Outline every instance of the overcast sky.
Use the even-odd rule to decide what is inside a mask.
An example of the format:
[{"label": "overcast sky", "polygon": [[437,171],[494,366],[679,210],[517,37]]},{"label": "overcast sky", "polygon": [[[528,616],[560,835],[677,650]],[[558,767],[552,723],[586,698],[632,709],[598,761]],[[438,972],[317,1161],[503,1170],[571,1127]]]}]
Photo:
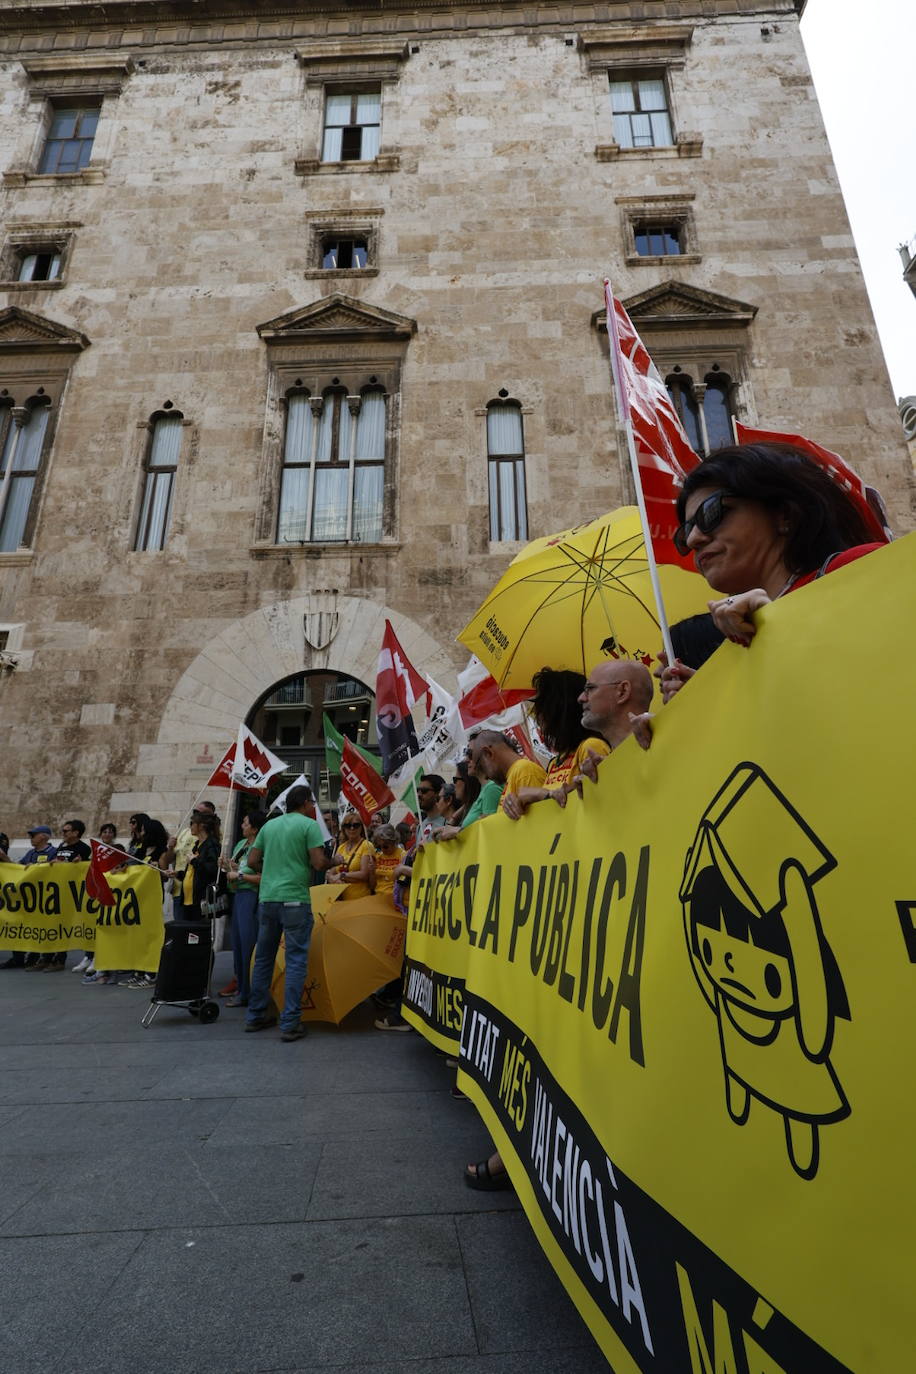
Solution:
[{"label": "overcast sky", "polygon": [[872,0],[864,6],[860,0],[809,0],[801,29],[896,397],[916,394],[916,299],[903,282],[898,244],[916,239],[916,0]]}]

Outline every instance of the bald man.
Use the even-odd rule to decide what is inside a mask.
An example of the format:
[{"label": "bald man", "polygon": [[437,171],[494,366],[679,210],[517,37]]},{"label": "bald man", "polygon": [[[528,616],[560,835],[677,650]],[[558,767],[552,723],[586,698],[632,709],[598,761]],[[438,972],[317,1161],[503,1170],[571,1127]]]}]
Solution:
[{"label": "bald man", "polygon": [[583,708],[582,724],[605,739],[612,750],[633,732],[633,717],[648,711],[653,693],[653,682],[650,672],[642,663],[625,660],[610,660],[599,663],[592,671],[578,699]]}]

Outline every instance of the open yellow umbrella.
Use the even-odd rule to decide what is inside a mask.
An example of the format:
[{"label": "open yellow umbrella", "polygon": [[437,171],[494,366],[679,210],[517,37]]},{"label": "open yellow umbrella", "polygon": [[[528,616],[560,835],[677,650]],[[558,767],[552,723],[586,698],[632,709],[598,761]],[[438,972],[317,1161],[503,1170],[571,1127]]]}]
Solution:
[{"label": "open yellow umbrella", "polygon": [[[533,676],[542,666],[588,673],[593,664],[607,657],[648,660],[662,649],[662,639],[637,508],[623,507],[579,527],[534,541],[519,553],[458,638],[473,653],[478,656],[501,687],[529,687]],[[665,564],[659,568],[668,623],[707,611],[708,585],[698,574]]]},{"label": "open yellow umbrella", "polygon": [[[405,943],[406,919],[387,896],[371,896],[350,901],[324,901],[326,884],[312,889],[315,921],[302,1000],[302,1019],[339,1024],[345,1015],[375,990],[397,977],[401,970]],[[281,943],[274,969],[270,995],[279,1009],[284,1004],[285,950]]]}]

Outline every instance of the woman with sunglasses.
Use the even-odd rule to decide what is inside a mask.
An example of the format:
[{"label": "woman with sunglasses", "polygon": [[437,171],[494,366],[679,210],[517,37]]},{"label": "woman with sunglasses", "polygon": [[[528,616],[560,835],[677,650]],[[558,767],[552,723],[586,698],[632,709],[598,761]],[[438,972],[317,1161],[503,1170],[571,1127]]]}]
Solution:
[{"label": "woman with sunglasses", "polygon": [[367,837],[365,827],[356,812],[348,812],[341,825],[341,838],[332,861],[335,867],[328,872],[326,882],[346,885],[346,889],[340,900],[351,900],[370,895],[375,891],[375,874],[374,849]]},{"label": "woman with sunglasses", "polygon": [[[708,603],[714,624],[720,635],[747,648],[755,632],[753,616],[758,609],[823,575],[884,546],[874,538],[879,520],[870,523],[859,507],[828,474],[801,451],[788,445],[759,443],[720,449],[689,472],[679,495],[677,509],[681,523],[674,540],[681,554],[693,554],[696,567],[714,590],[725,595]],[[661,688],[667,702],[716,647],[714,636],[690,667],[679,658],[670,666],[662,654]],[[679,654],[677,626],[671,630]]]}]

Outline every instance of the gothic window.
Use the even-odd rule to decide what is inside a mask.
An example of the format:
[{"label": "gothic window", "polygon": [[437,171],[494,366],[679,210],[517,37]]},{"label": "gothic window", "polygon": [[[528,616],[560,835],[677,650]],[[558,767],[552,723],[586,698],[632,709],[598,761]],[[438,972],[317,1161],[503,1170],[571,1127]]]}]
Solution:
[{"label": "gothic window", "polygon": [[514,541],[527,539],[527,506],[523,425],[521,409],[517,401],[501,401],[489,403],[487,410],[487,448],[489,481],[490,541]]},{"label": "gothic window", "polygon": [[326,95],[324,133],[321,162],[371,161],[378,156],[380,143],[381,91],[342,92],[328,91]]},{"label": "gothic window", "polygon": [[0,410],[0,553],[10,553],[27,544],[31,514],[46,446],[51,408],[49,397],[40,395],[29,397],[21,407],[7,403]]},{"label": "gothic window", "polygon": [[707,456],[723,446],[734,443],[732,395],[734,390],[731,378],[715,365],[698,383],[678,366],[666,378],[666,386],[693,448],[702,456]]},{"label": "gothic window", "polygon": [[165,546],[168,537],[172,513],[175,483],[181,448],[183,417],[180,412],[170,409],[155,413],[149,424],[150,433],[143,469],[143,487],[134,547],[137,551],[161,551]]},{"label": "gothic window", "polygon": [[615,138],[621,149],[664,147],[673,145],[672,124],[665,78],[663,70],[641,70],[631,75],[612,72],[610,76],[610,90]]},{"label": "gothic window", "polygon": [[277,543],[379,542],[383,536],[386,442],[387,396],[381,388],[367,387],[359,394],[350,394],[342,387],[330,387],[317,397],[297,388],[287,393],[285,430],[277,534]]}]

